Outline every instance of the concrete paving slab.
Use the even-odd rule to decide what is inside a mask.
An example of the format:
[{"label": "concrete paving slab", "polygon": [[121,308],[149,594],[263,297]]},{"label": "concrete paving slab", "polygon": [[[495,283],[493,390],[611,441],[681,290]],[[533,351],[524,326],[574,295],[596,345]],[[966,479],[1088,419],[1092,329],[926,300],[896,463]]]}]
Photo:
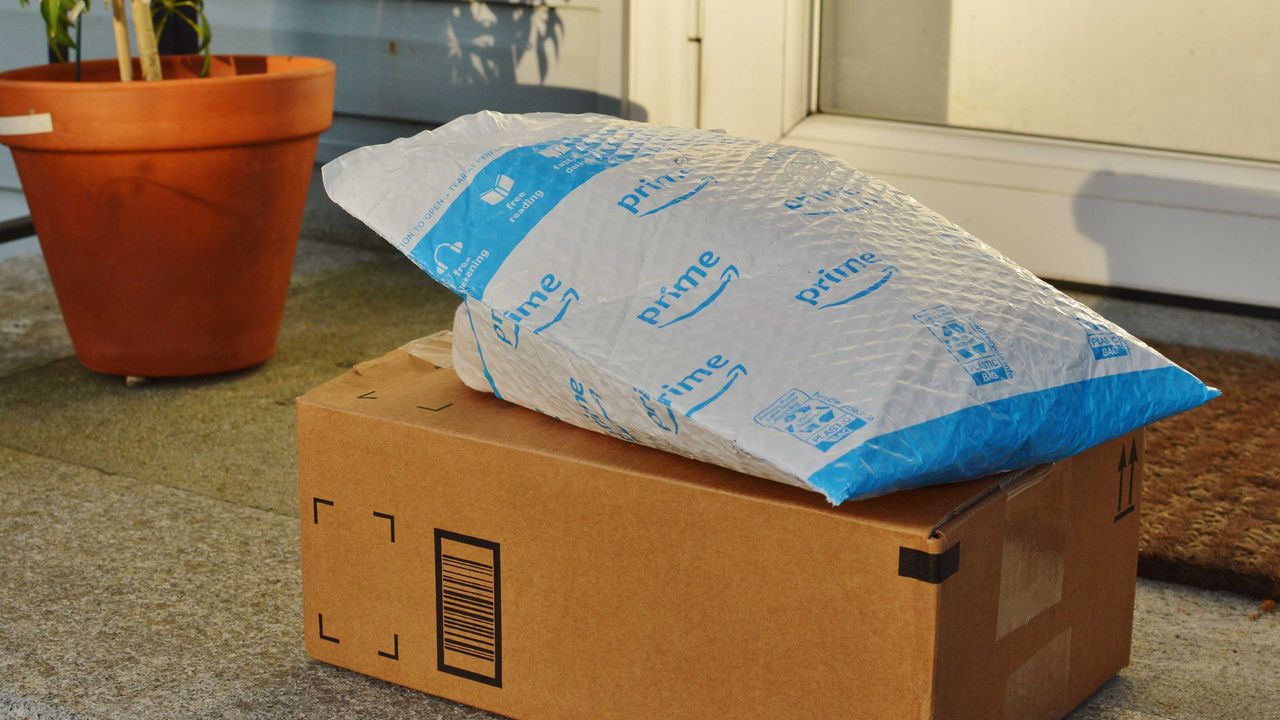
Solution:
[{"label": "concrete paving slab", "polygon": [[406,262],[401,255],[388,245],[384,247],[362,247],[350,244],[334,243],[304,237],[300,238],[292,270],[290,287],[291,291],[351,270],[355,268],[399,260]]},{"label": "concrete paving slab", "polygon": [[0,377],[58,358],[70,356],[73,352],[71,341],[64,324],[42,255],[37,253],[5,258],[0,264]]},{"label": "concrete paving slab", "polygon": [[249,694],[203,714],[202,719],[209,720],[349,720],[361,718],[384,720],[487,720],[500,717],[480,710],[313,661],[308,661],[277,684],[256,688]]},{"label": "concrete paving slab", "polygon": [[99,718],[185,718],[254,687],[273,684],[301,665],[297,522],[291,518],[221,502],[159,485],[116,476],[24,453],[0,449],[0,578],[0,654],[0,717],[44,716]]},{"label": "concrete paving slab", "polygon": [[0,689],[0,709],[6,713],[2,716],[8,720],[78,720],[78,718],[73,714],[31,699],[17,696]]},{"label": "concrete paving slab", "polygon": [[1098,691],[1070,720],[1280,720],[1280,612],[1254,618],[1259,604],[1244,597],[1154,581],[1139,580],[1130,667]]},{"label": "concrete paving slab", "polygon": [[181,487],[209,496],[287,514],[296,514],[296,479],[293,431],[295,397],[362,360],[380,355],[411,339],[450,325],[457,299],[401,258],[392,256],[302,283],[291,291],[276,357],[258,369],[201,379],[156,381],[128,388],[120,378],[97,375],[69,357],[0,378],[0,445],[140,479]]}]

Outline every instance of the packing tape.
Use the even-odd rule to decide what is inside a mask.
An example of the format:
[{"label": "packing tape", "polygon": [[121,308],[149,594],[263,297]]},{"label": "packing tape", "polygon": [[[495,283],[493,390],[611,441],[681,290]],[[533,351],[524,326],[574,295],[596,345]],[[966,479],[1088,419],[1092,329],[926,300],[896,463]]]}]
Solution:
[{"label": "packing tape", "polygon": [[997,640],[1029,622],[1041,613],[1058,603],[1062,597],[1067,521],[1067,484],[1061,468],[1054,474],[1055,465],[1023,474],[1005,488],[1006,493],[1004,538],[1001,561],[1000,594],[997,623]]},{"label": "packing tape", "polygon": [[49,133],[54,130],[50,113],[33,113],[31,114],[0,117],[0,136],[13,135],[27,135]]},{"label": "packing tape", "polygon": [[1071,638],[1071,628],[1068,627],[1039,649],[1007,677],[1002,720],[1024,720],[1028,718],[1057,717],[1063,712],[1070,680]]},{"label": "packing tape", "polygon": [[910,548],[903,546],[899,548],[899,576],[910,578],[933,584],[939,584],[958,571],[960,559],[960,545],[957,543],[941,553],[931,553]]}]

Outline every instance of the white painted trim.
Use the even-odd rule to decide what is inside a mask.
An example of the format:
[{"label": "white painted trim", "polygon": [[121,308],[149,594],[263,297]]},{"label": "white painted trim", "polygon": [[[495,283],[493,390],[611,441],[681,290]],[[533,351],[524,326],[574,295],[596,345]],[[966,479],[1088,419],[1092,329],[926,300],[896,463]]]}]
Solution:
[{"label": "white painted trim", "polygon": [[809,11],[810,21],[807,37],[793,39],[804,42],[808,47],[809,57],[808,80],[807,115],[818,112],[819,74],[819,65],[821,57],[821,25],[823,10],[823,0],[812,0]]},{"label": "white painted trim", "polygon": [[786,0],[783,34],[783,100],[780,134],[789,131],[805,118],[810,112],[811,79],[816,78],[817,66],[814,62],[811,50],[814,43],[810,40],[817,0]]},{"label": "white painted trim", "polygon": [[701,38],[701,74],[699,102],[699,126],[705,128],[722,129],[731,134],[774,142],[807,112],[809,89],[809,38],[813,0],[702,0]]},{"label": "white painted trim", "polygon": [[699,0],[633,0],[628,3],[626,39],[628,49],[626,75],[627,117],[660,124],[693,127],[698,125],[698,105],[700,57]]},{"label": "white painted trim", "polygon": [[1035,272],[1046,277],[1280,307],[1280,165],[1268,163],[820,114],[810,116],[785,135],[783,142],[831,152],[864,171],[885,178]]}]

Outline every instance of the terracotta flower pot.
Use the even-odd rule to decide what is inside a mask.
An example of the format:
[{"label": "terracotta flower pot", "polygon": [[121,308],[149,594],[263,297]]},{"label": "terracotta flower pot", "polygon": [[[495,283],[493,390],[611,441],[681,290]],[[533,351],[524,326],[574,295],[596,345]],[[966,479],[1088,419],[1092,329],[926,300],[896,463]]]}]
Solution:
[{"label": "terracotta flower pot", "polygon": [[221,372],[263,363],[272,355],[280,326],[318,135],[331,125],[335,69],[330,61],[305,57],[215,56],[209,78],[198,78],[201,57],[163,57],[164,81],[119,83],[115,59],[83,63],[81,82],[75,82],[73,65],[50,65],[0,72],[0,138],[12,151],[58,300],[80,361],[91,370],[117,375],[180,376]]}]

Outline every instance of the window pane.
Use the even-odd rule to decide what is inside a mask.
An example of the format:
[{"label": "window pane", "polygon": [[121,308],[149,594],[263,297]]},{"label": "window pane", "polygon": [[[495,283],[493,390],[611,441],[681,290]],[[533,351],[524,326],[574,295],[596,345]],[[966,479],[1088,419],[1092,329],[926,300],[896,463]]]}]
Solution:
[{"label": "window pane", "polygon": [[828,112],[1184,151],[1280,161],[1280,2],[1264,0],[825,0],[823,4],[819,106]]}]

